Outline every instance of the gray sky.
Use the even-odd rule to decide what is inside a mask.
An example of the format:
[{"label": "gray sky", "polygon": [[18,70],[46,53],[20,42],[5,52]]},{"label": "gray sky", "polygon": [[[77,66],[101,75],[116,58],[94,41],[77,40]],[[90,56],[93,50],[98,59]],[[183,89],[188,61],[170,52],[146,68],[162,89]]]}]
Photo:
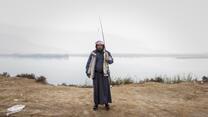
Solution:
[{"label": "gray sky", "polygon": [[102,0],[104,1],[96,0],[0,0],[0,53],[54,53],[58,52],[63,53],[89,53],[94,47],[94,43],[99,37],[98,31],[99,23],[99,16],[101,16],[106,39],[107,49],[115,53],[208,53],[208,34],[207,36],[208,28],[208,4],[207,0]]}]

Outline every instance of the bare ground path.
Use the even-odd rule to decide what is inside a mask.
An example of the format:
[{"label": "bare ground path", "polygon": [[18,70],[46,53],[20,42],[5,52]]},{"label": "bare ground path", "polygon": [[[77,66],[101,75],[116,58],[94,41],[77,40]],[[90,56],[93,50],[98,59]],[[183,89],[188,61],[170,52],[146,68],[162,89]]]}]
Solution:
[{"label": "bare ground path", "polygon": [[5,116],[6,112],[6,109],[16,104],[22,104],[26,105],[25,109],[18,113],[13,114],[12,116],[23,117],[31,116],[34,117],[48,117],[52,116],[57,117],[83,117],[149,117],[208,117],[208,85],[206,84],[183,83],[177,84],[165,84],[155,83],[135,84],[115,86],[111,89],[112,93],[113,102],[109,111],[105,111],[104,107],[99,105],[99,110],[95,112],[91,110],[93,105],[92,98],[92,88],[82,88],[63,86],[58,86],[46,85],[37,83],[33,80],[26,79],[20,78],[4,78],[0,77],[0,116]]}]

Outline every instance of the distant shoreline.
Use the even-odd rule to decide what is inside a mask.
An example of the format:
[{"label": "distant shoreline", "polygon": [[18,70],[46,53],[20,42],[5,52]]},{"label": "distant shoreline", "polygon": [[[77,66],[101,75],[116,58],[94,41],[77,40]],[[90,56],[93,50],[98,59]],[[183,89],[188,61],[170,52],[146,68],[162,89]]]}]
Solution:
[{"label": "distant shoreline", "polygon": [[[113,57],[124,58],[168,58],[185,59],[208,59],[208,54],[177,54],[152,54],[136,53],[113,53]],[[40,53],[24,54],[17,53],[13,53],[11,54],[0,54],[0,58],[42,58],[49,59],[54,58],[59,59],[63,59],[63,58],[67,59],[71,57],[87,57],[90,55],[88,54],[67,54],[49,53]]]}]

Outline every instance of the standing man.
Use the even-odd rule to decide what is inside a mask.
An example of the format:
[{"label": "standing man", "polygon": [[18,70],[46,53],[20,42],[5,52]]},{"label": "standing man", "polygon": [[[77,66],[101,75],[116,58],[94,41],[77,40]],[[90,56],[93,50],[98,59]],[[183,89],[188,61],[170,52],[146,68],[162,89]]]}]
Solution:
[{"label": "standing man", "polygon": [[87,62],[86,69],[86,73],[88,77],[93,79],[93,81],[94,105],[93,109],[94,111],[98,110],[98,105],[101,104],[105,104],[106,111],[110,109],[109,103],[112,103],[110,87],[110,76],[109,67],[108,65],[113,63],[113,59],[110,53],[111,52],[106,51],[105,49],[105,45],[103,41],[97,41],[95,44],[96,49],[91,53]]}]

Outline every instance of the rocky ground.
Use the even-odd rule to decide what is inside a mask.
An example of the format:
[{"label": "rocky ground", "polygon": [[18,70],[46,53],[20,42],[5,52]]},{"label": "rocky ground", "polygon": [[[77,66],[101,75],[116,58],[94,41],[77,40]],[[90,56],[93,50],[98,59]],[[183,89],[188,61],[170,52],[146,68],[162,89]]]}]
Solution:
[{"label": "rocky ground", "polygon": [[154,83],[152,82],[141,84],[135,84],[115,86],[111,88],[112,92],[112,96],[113,102],[109,111],[106,111],[103,106],[99,106],[99,110],[95,112],[92,109],[93,104],[92,99],[92,88],[83,88],[64,86],[60,86],[46,85],[38,83],[33,80],[29,79],[17,78],[6,78],[0,77],[0,116],[6,116],[6,109],[16,104],[23,104],[27,106],[20,112],[11,115],[11,116],[24,117],[32,116],[33,117],[48,117],[52,116],[59,117],[83,117],[81,116],[88,117],[208,117],[208,85],[206,84],[189,83],[169,84]]}]

